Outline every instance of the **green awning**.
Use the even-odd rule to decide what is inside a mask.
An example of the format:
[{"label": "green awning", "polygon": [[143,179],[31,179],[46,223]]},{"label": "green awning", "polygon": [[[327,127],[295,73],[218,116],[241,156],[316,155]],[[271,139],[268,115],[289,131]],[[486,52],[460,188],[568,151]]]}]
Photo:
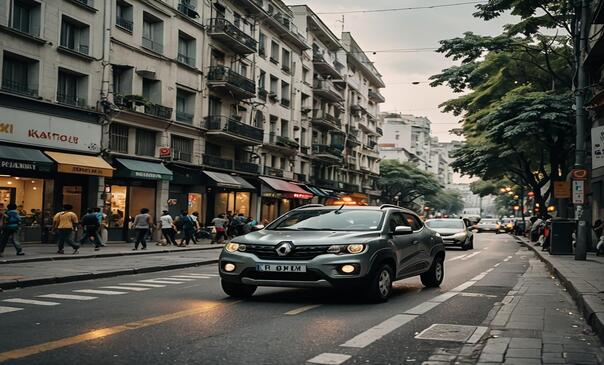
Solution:
[{"label": "green awning", "polygon": [[173,176],[173,172],[166,168],[162,163],[136,160],[121,158],[114,159],[121,165],[117,172],[116,176],[135,178],[150,180],[171,180]]},{"label": "green awning", "polygon": [[49,172],[55,163],[39,150],[26,148],[7,146],[0,146],[0,168],[5,169],[36,171]]}]

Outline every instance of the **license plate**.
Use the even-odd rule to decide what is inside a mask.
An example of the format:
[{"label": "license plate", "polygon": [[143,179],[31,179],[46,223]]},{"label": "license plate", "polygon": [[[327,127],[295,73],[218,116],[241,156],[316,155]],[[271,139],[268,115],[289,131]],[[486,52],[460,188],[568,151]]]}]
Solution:
[{"label": "license plate", "polygon": [[269,264],[261,263],[256,266],[257,271],[270,272],[288,272],[301,273],[306,272],[306,265],[292,264]]}]

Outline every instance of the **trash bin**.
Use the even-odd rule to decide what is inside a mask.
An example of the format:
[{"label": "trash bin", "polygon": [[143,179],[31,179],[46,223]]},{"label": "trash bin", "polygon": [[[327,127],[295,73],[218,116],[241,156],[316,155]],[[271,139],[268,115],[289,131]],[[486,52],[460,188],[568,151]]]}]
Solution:
[{"label": "trash bin", "polygon": [[553,255],[573,255],[573,248],[572,244],[573,240],[572,235],[576,228],[576,221],[563,219],[553,219],[551,223],[550,242],[549,253]]}]

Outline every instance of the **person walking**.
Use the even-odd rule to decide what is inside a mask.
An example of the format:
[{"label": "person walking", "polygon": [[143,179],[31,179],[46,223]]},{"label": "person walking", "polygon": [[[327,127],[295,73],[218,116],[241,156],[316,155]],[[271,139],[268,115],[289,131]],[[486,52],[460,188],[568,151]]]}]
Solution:
[{"label": "person walking", "polygon": [[194,222],[194,227],[193,240],[194,244],[198,244],[198,240],[197,240],[199,232],[201,228],[201,226],[199,220],[199,213],[197,212],[193,212],[190,216],[191,218]]},{"label": "person walking", "polygon": [[100,244],[103,248],[107,245],[105,243],[106,239],[106,234],[107,230],[105,224],[107,215],[101,211],[103,210],[99,207],[97,207],[93,209],[99,223],[99,230],[98,230],[100,238]]},{"label": "person walking", "polygon": [[195,230],[195,225],[194,221],[189,214],[187,210],[183,210],[180,219],[182,223],[182,227],[184,236],[181,242],[180,246],[187,246],[192,240],[195,244],[194,238]]},{"label": "person walking", "polygon": [[136,231],[136,236],[135,245],[133,250],[137,250],[140,243],[142,246],[141,250],[145,250],[147,246],[146,237],[148,233],[153,225],[152,217],[149,213],[149,209],[145,208],[140,209],[140,214],[136,215],[133,222],[133,227]]},{"label": "person walking", "polygon": [[80,247],[86,242],[94,242],[94,251],[99,251],[102,244],[101,239],[99,232],[100,224],[97,216],[93,209],[89,208],[86,213],[82,218],[80,223],[83,229],[84,233],[80,241]]},{"label": "person walking", "polygon": [[64,246],[66,243],[74,249],[73,254],[78,254],[79,246],[74,241],[74,233],[77,229],[78,221],[78,215],[72,211],[73,206],[69,204],[65,204],[62,211],[58,212],[53,218],[53,227],[57,234],[58,254],[64,254]]},{"label": "person walking", "polygon": [[173,219],[167,210],[163,210],[162,215],[160,218],[160,225],[162,233],[166,241],[165,245],[172,245],[176,246],[178,245],[176,241],[175,234],[175,227]]},{"label": "person walking", "polygon": [[211,242],[211,244],[217,243],[221,243],[227,238],[226,233],[226,227],[228,223],[227,218],[226,220],[224,214],[219,214],[218,216],[214,218],[211,222],[214,227],[216,233],[214,238]]},{"label": "person walking", "polygon": [[5,247],[10,242],[15,248],[17,256],[22,256],[24,253],[20,245],[18,237],[19,232],[22,220],[22,218],[16,209],[17,208],[16,204],[11,203],[7,205],[7,210],[2,212],[0,235],[0,256],[2,258]]}]

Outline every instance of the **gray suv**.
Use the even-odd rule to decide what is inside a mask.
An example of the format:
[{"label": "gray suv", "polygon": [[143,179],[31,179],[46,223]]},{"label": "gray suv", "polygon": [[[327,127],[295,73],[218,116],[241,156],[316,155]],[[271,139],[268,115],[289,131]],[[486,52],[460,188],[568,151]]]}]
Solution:
[{"label": "gray suv", "polygon": [[445,251],[442,239],[439,234],[425,226],[415,213],[391,204],[377,207],[308,205],[293,210],[278,218],[263,229],[234,239],[225,245],[218,261],[223,290],[229,295],[235,297],[250,297],[259,286],[296,287],[350,288],[361,289],[371,301],[386,301],[391,294],[393,281],[420,275],[423,285],[436,288],[443,281]]}]

